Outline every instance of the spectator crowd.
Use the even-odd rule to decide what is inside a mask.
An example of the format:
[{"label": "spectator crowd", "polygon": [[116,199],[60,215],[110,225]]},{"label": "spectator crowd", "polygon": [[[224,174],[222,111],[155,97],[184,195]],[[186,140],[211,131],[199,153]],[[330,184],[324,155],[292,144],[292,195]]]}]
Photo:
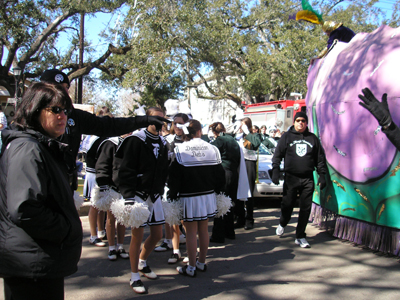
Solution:
[{"label": "spectator crowd", "polygon": [[[0,253],[6,263],[0,267],[0,276],[4,278],[5,299],[45,299],[64,299],[64,277],[76,272],[82,245],[82,229],[77,210],[81,203],[75,193],[81,166],[75,163],[80,148],[83,152],[86,164],[83,197],[92,204],[89,213],[90,233],[89,244],[105,248],[108,242],[107,258],[111,261],[129,258],[131,269],[130,286],[138,295],[148,292],[140,276],[153,280],[157,278],[156,266],[150,267],[148,261],[153,252],[172,251],[167,263],[174,264],[183,261],[185,265],[176,267],[177,273],[194,278],[198,272],[207,272],[206,254],[210,243],[224,243],[226,239],[235,239],[235,228],[254,229],[254,192],[257,175],[258,151],[261,143],[274,153],[270,176],[273,184],[279,184],[280,164],[285,161],[285,177],[283,188],[282,215],[275,234],[281,236],[290,219],[298,194],[300,202],[300,212],[295,241],[302,248],[310,247],[305,234],[314,188],[313,172],[317,170],[319,187],[323,189],[325,185],[326,167],[324,151],[317,137],[307,130],[308,119],[306,113],[296,113],[293,126],[283,133],[275,126],[270,127],[253,125],[251,118],[243,117],[226,127],[221,121],[207,126],[205,135],[201,123],[183,112],[168,117],[161,108],[151,107],[141,116],[115,119],[105,106],[95,115],[74,108],[68,93],[69,79],[64,73],[54,69],[43,73],[40,83],[33,83],[25,93],[12,124],[0,124],[2,144],[0,162],[0,223],[7,225],[0,228],[0,236],[6,243],[0,245]],[[129,247],[123,244],[127,227],[131,230]],[[214,221],[211,237],[208,232],[208,222],[211,217]],[[186,243],[187,258],[182,257],[180,245]],[[150,227],[150,234],[143,242],[145,226]],[[4,114],[0,111],[1,123]]]}]

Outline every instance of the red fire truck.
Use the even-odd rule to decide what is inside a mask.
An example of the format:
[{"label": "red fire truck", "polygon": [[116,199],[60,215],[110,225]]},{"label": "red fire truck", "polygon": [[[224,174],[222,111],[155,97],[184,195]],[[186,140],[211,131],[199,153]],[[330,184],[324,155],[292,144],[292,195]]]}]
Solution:
[{"label": "red fire truck", "polygon": [[253,125],[257,125],[259,127],[266,124],[267,128],[271,126],[275,126],[282,131],[286,131],[289,126],[293,125],[293,119],[295,114],[300,111],[306,112],[305,98],[298,100],[284,100],[272,101],[261,103],[246,105],[245,104],[244,115],[251,118]]}]

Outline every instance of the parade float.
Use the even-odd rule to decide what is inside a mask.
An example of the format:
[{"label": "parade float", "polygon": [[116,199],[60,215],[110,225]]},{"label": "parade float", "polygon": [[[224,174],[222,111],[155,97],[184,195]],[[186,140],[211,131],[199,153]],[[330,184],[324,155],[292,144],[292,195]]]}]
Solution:
[{"label": "parade float", "polygon": [[393,28],[383,25],[371,33],[359,33],[349,43],[335,42],[325,57],[316,60],[310,65],[307,81],[308,92],[306,98],[307,113],[309,117],[309,129],[319,137],[326,153],[330,179],[326,188],[321,191],[317,186],[313,198],[313,209],[310,217],[313,222],[331,231],[335,237],[353,242],[358,245],[363,245],[373,250],[395,255],[399,255],[400,224],[400,154],[387,138],[370,112],[359,105],[360,100],[358,96],[363,88],[368,87],[380,101],[382,94],[387,93],[389,107],[394,123],[400,125],[400,79],[398,75],[400,68],[400,28]]}]

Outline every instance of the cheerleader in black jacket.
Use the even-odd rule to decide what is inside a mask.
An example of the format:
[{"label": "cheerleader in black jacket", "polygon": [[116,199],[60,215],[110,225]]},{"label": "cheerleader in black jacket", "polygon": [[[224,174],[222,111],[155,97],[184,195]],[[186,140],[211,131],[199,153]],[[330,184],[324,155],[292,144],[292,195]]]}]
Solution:
[{"label": "cheerleader in black jacket", "polygon": [[[168,241],[168,237],[171,238],[172,236],[172,244],[173,252],[171,256],[168,260],[168,263],[171,264],[177,263],[181,258],[181,253],[179,247],[180,243],[186,243],[185,236],[181,232],[180,225],[174,225],[170,226],[167,222],[165,228],[166,235],[166,239],[161,245],[161,246],[156,248],[155,251],[163,247],[167,250],[169,246]],[[170,152],[174,152],[175,146],[184,142],[184,138],[185,138],[182,125],[188,124],[189,119],[188,115],[182,113],[178,113],[173,117],[173,121],[171,130],[171,134],[166,137],[167,144]],[[172,161],[176,158],[172,154],[171,161]]]},{"label": "cheerleader in black jacket", "polygon": [[[215,192],[221,192],[225,184],[225,174],[221,162],[220,152],[216,147],[206,142],[201,139],[202,129],[199,121],[191,119],[187,128],[188,134],[185,134],[186,142],[176,145],[175,150],[176,159],[172,163],[170,167],[168,183],[169,189],[169,199],[182,201],[183,208],[183,221],[186,231],[186,244],[189,260],[188,265],[181,267],[177,267],[177,271],[181,274],[193,277],[196,275],[196,270],[205,271],[207,267],[205,261],[209,244],[208,225],[208,218],[213,217],[216,213],[216,197]],[[196,263],[197,241],[197,232],[199,237],[199,247],[200,249],[198,261]]]},{"label": "cheerleader in black jacket", "polygon": [[[86,172],[84,184],[83,189],[83,195],[87,200],[91,200],[91,195],[92,191],[96,184],[96,172],[95,168],[97,157],[97,152],[98,148],[101,143],[106,138],[92,135],[93,136],[88,136],[85,140],[85,147],[84,151],[86,152]],[[89,210],[88,217],[89,221],[90,233],[89,243],[96,246],[101,247],[105,247],[106,243],[102,239],[105,235],[104,225],[105,213],[104,211],[100,211],[92,205]]]},{"label": "cheerleader in black jacket", "polygon": [[[162,226],[165,222],[161,198],[163,194],[168,170],[168,151],[165,140],[160,136],[158,132],[161,128],[157,128],[152,124],[145,130],[136,132],[124,139],[117,151],[115,156],[119,165],[118,177],[115,181],[124,199],[126,205],[131,205],[145,202],[148,206],[150,214],[147,222],[138,228],[132,227],[132,234],[129,252],[131,268],[131,277],[130,284],[133,290],[137,293],[145,293],[146,291],[140,278],[139,272],[149,279],[156,279],[157,275],[153,272],[147,264],[147,259],[162,236]],[[154,107],[148,109],[146,114],[152,116],[164,116],[163,110]],[[144,233],[144,227],[150,225],[150,234],[144,243],[141,252],[140,249]]]},{"label": "cheerleader in black jacket", "polygon": [[[111,191],[116,191],[117,189],[116,185],[113,180],[114,166],[114,156],[118,146],[122,141],[122,137],[113,137],[104,140],[98,147],[98,156],[95,167],[96,171],[96,181],[100,191],[105,197],[111,197]],[[129,255],[124,249],[123,245],[125,234],[125,226],[119,223],[115,227],[115,217],[108,207],[101,209],[107,210],[106,230],[108,237],[109,250],[108,255],[109,260],[113,261],[120,257],[124,259],[128,259]],[[117,230],[117,245],[115,245],[115,234]]]}]

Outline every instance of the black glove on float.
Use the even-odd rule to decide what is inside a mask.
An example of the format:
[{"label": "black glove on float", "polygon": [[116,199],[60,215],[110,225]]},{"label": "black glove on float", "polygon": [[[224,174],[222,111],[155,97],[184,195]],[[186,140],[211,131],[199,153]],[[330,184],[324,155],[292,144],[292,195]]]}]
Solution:
[{"label": "black glove on float", "polygon": [[357,95],[363,102],[359,102],[360,105],[369,110],[372,115],[376,118],[380,126],[384,127],[391,125],[392,119],[388,108],[387,97],[387,93],[383,94],[382,98],[382,102],[379,102],[373,94],[368,88],[362,90],[363,95]]},{"label": "black glove on float", "polygon": [[135,119],[136,123],[139,128],[143,128],[148,126],[151,125],[155,125],[157,130],[160,130],[165,122],[167,123],[171,123],[171,121],[162,117],[158,116],[136,116]]},{"label": "black glove on float", "polygon": [[325,174],[321,174],[319,177],[317,185],[321,186],[320,187],[320,190],[323,190],[326,186]]},{"label": "black glove on float", "polygon": [[270,174],[272,182],[276,185],[279,185],[279,180],[280,170],[276,168],[272,169],[271,173],[272,171],[272,177],[270,172]]}]

